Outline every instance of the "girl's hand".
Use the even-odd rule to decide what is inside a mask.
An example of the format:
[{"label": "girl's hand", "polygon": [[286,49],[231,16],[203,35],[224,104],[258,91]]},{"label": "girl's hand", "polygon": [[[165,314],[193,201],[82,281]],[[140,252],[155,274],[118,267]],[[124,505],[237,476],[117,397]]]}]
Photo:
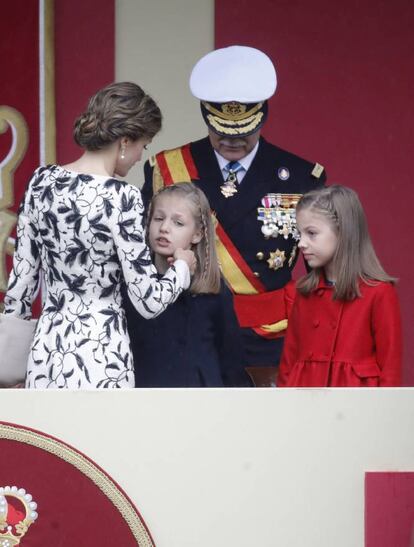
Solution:
[{"label": "girl's hand", "polygon": [[185,261],[188,265],[191,275],[193,275],[196,269],[197,264],[197,260],[193,251],[189,250],[184,250],[179,248],[175,250],[173,257],[168,257],[168,261],[170,265],[176,260],[180,259]]}]

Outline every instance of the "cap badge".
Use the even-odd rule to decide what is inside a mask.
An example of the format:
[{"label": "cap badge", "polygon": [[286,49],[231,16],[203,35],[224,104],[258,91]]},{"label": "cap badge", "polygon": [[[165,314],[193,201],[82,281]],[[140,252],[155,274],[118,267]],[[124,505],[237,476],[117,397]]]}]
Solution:
[{"label": "cap badge", "polygon": [[223,113],[230,116],[237,116],[246,112],[246,105],[235,101],[231,102],[222,104],[221,108]]},{"label": "cap badge", "polygon": [[270,252],[269,258],[267,261],[270,269],[275,270],[282,268],[286,259],[285,252],[278,249],[274,252]]},{"label": "cap badge", "polygon": [[278,176],[280,180],[285,181],[289,179],[290,175],[289,169],[285,167],[280,167],[278,170]]}]

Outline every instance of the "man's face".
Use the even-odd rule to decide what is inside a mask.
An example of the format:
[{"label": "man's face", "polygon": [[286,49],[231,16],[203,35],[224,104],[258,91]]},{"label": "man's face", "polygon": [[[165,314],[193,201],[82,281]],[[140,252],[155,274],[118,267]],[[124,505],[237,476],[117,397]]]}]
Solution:
[{"label": "man's face", "polygon": [[209,137],[212,147],[224,158],[229,161],[238,161],[250,153],[258,142],[260,135],[260,130],[246,137],[242,136],[229,137],[219,135],[209,128]]}]

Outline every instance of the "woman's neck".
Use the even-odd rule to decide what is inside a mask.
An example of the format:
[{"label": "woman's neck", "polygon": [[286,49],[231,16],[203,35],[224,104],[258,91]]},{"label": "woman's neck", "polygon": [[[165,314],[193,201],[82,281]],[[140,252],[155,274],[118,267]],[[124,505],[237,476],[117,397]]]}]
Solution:
[{"label": "woman's neck", "polygon": [[63,167],[69,170],[83,174],[108,176],[113,178],[114,173],[116,158],[112,152],[112,149],[104,149],[106,150],[90,151],[85,151],[83,155],[75,161],[65,165]]}]

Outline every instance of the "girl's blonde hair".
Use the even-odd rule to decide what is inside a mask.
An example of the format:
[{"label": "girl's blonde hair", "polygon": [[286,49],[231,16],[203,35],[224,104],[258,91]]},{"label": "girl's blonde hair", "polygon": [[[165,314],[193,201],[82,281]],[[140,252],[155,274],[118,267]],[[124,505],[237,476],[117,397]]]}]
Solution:
[{"label": "girl's blonde hair", "polygon": [[[325,188],[314,190],[302,196],[297,205],[296,213],[306,209],[324,216],[337,234],[338,242],[333,261],[336,278],[333,298],[339,300],[352,300],[360,296],[359,281],[362,280],[368,284],[373,284],[377,281],[382,281],[395,283],[396,279],[389,276],[384,270],[374,250],[369,233],[366,217],[362,206],[357,194],[352,189],[339,185],[333,185]],[[307,295],[318,286],[322,268],[315,268],[297,282],[297,288],[301,294]]]},{"label": "girl's blonde hair", "polygon": [[218,294],[220,291],[220,285],[221,277],[217,258],[215,242],[215,230],[210,210],[210,205],[205,195],[198,187],[191,183],[187,182],[181,182],[163,188],[153,196],[149,210],[147,228],[149,227],[157,198],[161,195],[175,195],[187,200],[189,204],[195,220],[197,229],[201,231],[202,237],[199,243],[193,244],[192,249],[196,256],[197,260],[197,267],[192,279],[190,290],[193,294],[204,293]]}]

